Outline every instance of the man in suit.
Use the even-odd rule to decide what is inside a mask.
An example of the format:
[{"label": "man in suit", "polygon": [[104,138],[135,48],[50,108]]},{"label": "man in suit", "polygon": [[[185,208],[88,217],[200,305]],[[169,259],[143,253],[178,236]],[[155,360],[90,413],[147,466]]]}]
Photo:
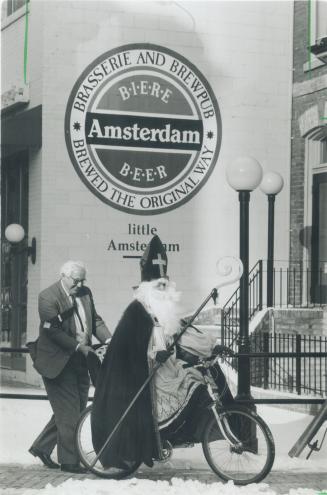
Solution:
[{"label": "man in suit", "polygon": [[29,449],[30,454],[40,458],[45,465],[50,468],[60,468],[51,458],[51,453],[57,443],[58,461],[63,472],[82,473],[86,470],[80,465],[75,446],[74,432],[81,412],[86,408],[90,381],[87,366],[87,355],[92,352],[91,339],[94,334],[101,343],[107,342],[111,335],[104,322],[96,312],[90,289],[84,285],[86,274],[84,263],[77,261],[67,261],[60,270],[61,279],[54,284],[42,291],[39,296],[38,306],[40,318],[40,326],[39,337],[34,348],[34,367],[41,374],[53,412],[53,416]]}]

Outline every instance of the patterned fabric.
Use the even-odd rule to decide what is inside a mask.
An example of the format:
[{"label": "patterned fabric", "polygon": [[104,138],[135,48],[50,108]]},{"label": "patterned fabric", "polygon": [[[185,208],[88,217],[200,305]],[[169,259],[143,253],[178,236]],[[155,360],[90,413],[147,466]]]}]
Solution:
[{"label": "patterned fabric", "polygon": [[[194,392],[199,385],[204,384],[204,380],[202,374],[197,370],[193,368],[183,368],[184,361],[176,357],[175,352],[167,361],[160,366],[153,379],[153,389],[152,393],[155,404],[155,408],[156,418],[160,429],[166,428],[169,425],[177,418],[188,404]],[[149,365],[159,350],[166,349],[164,331],[162,327],[154,323],[152,334],[149,343],[148,349]],[[187,340],[187,344],[192,348],[199,346],[201,355],[206,348],[207,353],[212,344],[208,340],[207,336],[202,333],[194,336],[194,329],[189,329],[185,334],[190,334]]]},{"label": "patterned fabric", "polygon": [[176,419],[187,405],[197,387],[205,382],[200,372],[191,368],[185,369],[182,366],[184,362],[176,358],[173,354],[159,369],[155,375],[154,380],[156,396],[156,401],[157,417],[159,425],[159,429],[165,428]]}]

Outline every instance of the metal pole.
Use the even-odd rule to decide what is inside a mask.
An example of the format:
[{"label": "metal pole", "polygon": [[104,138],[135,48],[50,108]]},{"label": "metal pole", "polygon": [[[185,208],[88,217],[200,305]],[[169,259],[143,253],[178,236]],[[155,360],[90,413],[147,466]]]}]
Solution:
[{"label": "metal pole", "polygon": [[273,278],[274,256],[274,208],[275,198],[276,194],[268,194],[268,245],[267,268],[267,307],[273,307]]},{"label": "metal pole", "polygon": [[327,418],[327,399],[321,408],[313,419],[309,424],[296,442],[291,449],[288,454],[291,457],[298,457],[313,438],[318,432],[320,428],[324,422]]},{"label": "metal pole", "polygon": [[[248,292],[249,276],[249,211],[250,191],[239,191],[240,215],[240,258],[243,264],[243,273],[240,282],[240,300],[239,323],[240,328],[238,346],[239,350],[239,354],[247,354],[250,352],[249,331],[249,296]],[[240,357],[238,368],[238,388],[237,399],[248,399],[251,397],[250,390],[250,361],[248,357]]]}]

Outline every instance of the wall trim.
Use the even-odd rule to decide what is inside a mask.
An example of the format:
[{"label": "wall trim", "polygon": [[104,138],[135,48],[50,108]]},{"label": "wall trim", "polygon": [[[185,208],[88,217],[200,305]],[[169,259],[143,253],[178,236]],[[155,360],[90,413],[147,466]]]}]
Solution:
[{"label": "wall trim", "polygon": [[326,74],[307,81],[305,81],[298,83],[294,83],[293,88],[293,97],[295,98],[299,97],[319,91],[323,90],[327,88],[327,74]]}]

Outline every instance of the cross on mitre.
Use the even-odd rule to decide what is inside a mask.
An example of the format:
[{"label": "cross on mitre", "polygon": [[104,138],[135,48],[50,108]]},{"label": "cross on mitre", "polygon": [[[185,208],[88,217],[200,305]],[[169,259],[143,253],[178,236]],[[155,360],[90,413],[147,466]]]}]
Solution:
[{"label": "cross on mitre", "polygon": [[152,262],[153,265],[159,265],[159,272],[161,277],[164,277],[165,273],[164,275],[163,265],[164,267],[167,263],[165,259],[163,259],[160,253],[157,254],[158,258],[157,259],[153,259]]},{"label": "cross on mitre", "polygon": [[141,281],[149,281],[165,277],[167,272],[168,260],[166,254],[165,248],[160,239],[158,235],[154,235],[150,242],[148,244],[144,252],[140,262],[141,272]]}]

